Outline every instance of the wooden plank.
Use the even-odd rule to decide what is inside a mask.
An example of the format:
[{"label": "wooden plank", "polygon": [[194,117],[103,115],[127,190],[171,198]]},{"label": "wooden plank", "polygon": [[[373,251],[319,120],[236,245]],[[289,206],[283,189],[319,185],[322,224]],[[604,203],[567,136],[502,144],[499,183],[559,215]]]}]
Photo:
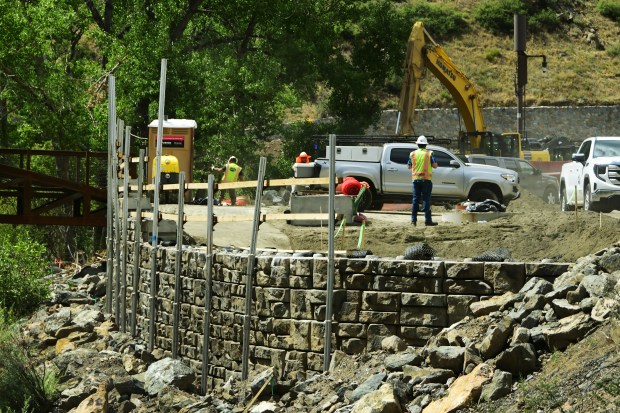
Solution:
[{"label": "wooden plank", "polygon": [[[296,185],[325,185],[329,184],[329,177],[323,177],[321,178],[298,178],[276,179],[266,179],[263,184],[264,188],[281,186]],[[250,188],[258,186],[258,181],[238,181],[240,182],[225,183],[227,182],[216,184],[217,189],[229,189]],[[208,189],[208,183],[189,183],[185,185],[185,190]],[[161,189],[168,190],[178,190],[178,184],[164,184]],[[147,190],[154,190],[155,188],[153,184],[147,184],[144,189]],[[131,185],[130,190],[137,190],[137,185]],[[341,183],[341,177],[336,181]]]},{"label": "wooden plank", "polygon": [[[298,213],[294,214],[280,213],[273,213],[269,214],[260,214],[260,222],[288,220],[325,220],[329,219],[329,215],[326,213]],[[253,221],[253,215],[217,215],[217,223],[226,222],[249,222]],[[183,222],[207,222],[209,216],[205,215],[185,215]],[[164,219],[177,220],[177,214],[160,213],[160,219]],[[149,212],[142,212],[141,217],[147,219],[153,219],[153,213]],[[129,216],[135,217],[137,212],[131,212]]]}]

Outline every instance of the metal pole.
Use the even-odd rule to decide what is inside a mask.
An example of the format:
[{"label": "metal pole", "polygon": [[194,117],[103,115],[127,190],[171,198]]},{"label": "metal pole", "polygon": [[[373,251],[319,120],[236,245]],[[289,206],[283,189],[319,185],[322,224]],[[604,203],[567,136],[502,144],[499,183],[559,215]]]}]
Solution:
[{"label": "metal pole", "polygon": [[250,332],[250,323],[252,299],[252,294],[255,258],[257,237],[260,220],[260,210],[266,164],[266,158],[261,156],[259,165],[258,178],[256,191],[254,217],[249,256],[248,257],[246,280],[245,301],[245,313],[243,317],[244,324],[243,331],[242,374],[242,380],[246,380],[248,376],[249,346]]},{"label": "metal pole", "polygon": [[210,323],[212,284],[213,250],[213,207],[214,185],[214,177],[211,173],[208,177],[208,198],[207,221],[207,253],[205,266],[206,274],[205,297],[204,313],[203,336],[202,370],[201,383],[201,394],[206,395],[209,355]]},{"label": "metal pole", "polygon": [[175,266],[175,284],[174,291],[173,314],[173,325],[172,358],[178,358],[179,338],[180,305],[181,287],[181,268],[183,239],[184,203],[185,173],[180,171],[179,178],[178,199],[177,222],[176,247]]},{"label": "metal pole", "polygon": [[157,285],[157,256],[158,234],[160,178],[161,170],[161,159],[163,132],[165,93],[167,65],[167,59],[162,59],[161,64],[160,89],[159,102],[157,139],[155,163],[156,163],[156,172],[154,178],[154,199],[153,210],[152,233],[151,241],[152,245],[151,264],[150,297],[149,334],[148,346],[150,351],[154,349]]},{"label": "metal pole", "polygon": [[334,252],[335,208],[335,161],[336,135],[330,133],[329,138],[330,151],[329,156],[329,189],[328,212],[329,216],[328,221],[328,267],[327,280],[326,303],[325,326],[325,334],[324,357],[323,370],[328,371],[330,363],[331,353],[332,318],[333,308],[334,271]]},{"label": "metal pole", "polygon": [[139,159],[137,179],[137,183],[138,187],[136,213],[134,232],[134,258],[132,292],[131,315],[131,335],[136,337],[136,323],[140,280],[140,249],[142,242],[141,236],[142,230],[142,211],[141,202],[143,194],[144,174],[144,164],[145,150],[140,148],[139,155]]},{"label": "metal pole", "polygon": [[114,272],[115,282],[114,297],[115,301],[114,306],[114,314],[115,322],[119,323],[120,317],[120,301],[121,297],[120,293],[121,283],[120,281],[121,275],[120,253],[121,249],[121,222],[119,200],[119,181],[118,172],[119,168],[118,161],[119,157],[118,155],[120,149],[122,152],[122,140],[124,125],[123,120],[119,119],[117,123],[117,131],[115,147],[115,151],[113,159],[113,167],[114,171],[113,182],[114,232],[115,236],[114,241],[115,245],[114,252],[115,258]]},{"label": "metal pole", "polygon": [[114,147],[116,127],[115,81],[115,76],[109,76],[108,83],[108,164],[107,187],[106,220],[107,220],[106,231],[106,274],[107,278],[106,287],[106,312],[112,313],[112,296],[113,274],[113,253],[112,232],[113,228],[112,189],[112,179],[113,173],[112,162],[112,158],[114,151]]},{"label": "metal pole", "polygon": [[129,169],[130,153],[131,127],[127,126],[125,129],[124,156],[123,185],[123,202],[122,225],[122,265],[121,290],[120,299],[122,300],[121,305],[121,311],[120,324],[121,332],[125,333],[127,324],[126,320],[127,314],[127,258],[128,250],[127,246],[128,242],[128,223],[129,207],[128,203],[129,193]]}]

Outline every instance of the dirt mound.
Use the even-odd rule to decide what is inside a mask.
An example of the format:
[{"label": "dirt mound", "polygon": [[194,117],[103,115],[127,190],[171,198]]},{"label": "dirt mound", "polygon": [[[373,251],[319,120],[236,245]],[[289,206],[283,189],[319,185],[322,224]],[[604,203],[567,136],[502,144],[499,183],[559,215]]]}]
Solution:
[{"label": "dirt mound", "polygon": [[[442,214],[453,210],[443,207],[433,206],[434,219],[441,224],[435,227],[414,227],[410,225],[409,211],[394,211],[390,213],[369,212],[364,214],[370,219],[363,232],[360,244],[360,224],[344,226],[336,236],[336,250],[366,249],[378,256],[393,257],[403,255],[408,246],[423,242],[431,246],[436,252],[436,257],[447,260],[462,260],[476,256],[490,250],[504,248],[508,250],[513,261],[539,261],[545,259],[563,262],[574,262],[577,258],[593,253],[618,241],[619,217],[618,213],[604,214],[582,211],[566,213],[560,211],[559,205],[549,205],[530,193],[524,191],[521,197],[509,204],[505,216],[485,222],[442,222]],[[289,237],[292,249],[322,251],[327,249],[327,227],[306,227],[294,226],[281,222],[277,227]]]}]

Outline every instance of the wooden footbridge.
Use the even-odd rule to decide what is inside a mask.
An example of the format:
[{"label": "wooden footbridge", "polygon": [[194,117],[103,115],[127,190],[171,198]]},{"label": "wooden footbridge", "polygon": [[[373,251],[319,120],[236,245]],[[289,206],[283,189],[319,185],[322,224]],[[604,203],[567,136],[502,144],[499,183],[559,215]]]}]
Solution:
[{"label": "wooden footbridge", "polygon": [[16,149],[0,149],[0,223],[9,224],[89,226],[94,227],[106,226],[107,172],[107,161],[108,157],[107,152],[34,150]]}]

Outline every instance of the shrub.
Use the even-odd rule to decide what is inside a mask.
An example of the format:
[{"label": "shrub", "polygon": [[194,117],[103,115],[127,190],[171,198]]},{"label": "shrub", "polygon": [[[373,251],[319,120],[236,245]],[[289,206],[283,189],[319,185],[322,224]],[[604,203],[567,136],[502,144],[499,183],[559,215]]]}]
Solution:
[{"label": "shrub", "polygon": [[500,50],[496,48],[492,48],[487,51],[485,56],[488,61],[492,63],[496,62],[496,61],[502,57],[501,51]]},{"label": "shrub", "polygon": [[514,30],[514,14],[525,14],[527,10],[525,9],[520,0],[487,0],[478,4],[473,13],[475,19],[481,26],[495,34],[511,34]]},{"label": "shrub", "polygon": [[422,2],[418,1],[406,7],[403,11],[405,18],[409,25],[409,30],[415,21],[422,21],[435,40],[443,40],[466,32],[468,28],[467,24],[462,14],[453,8],[424,1]]},{"label": "shrub", "polygon": [[612,57],[620,57],[620,43],[616,43],[607,48],[607,54],[611,56]]},{"label": "shrub", "polygon": [[49,371],[39,371],[27,351],[27,347],[13,326],[0,322],[0,362],[0,408],[0,412],[45,412],[50,411],[52,400],[56,391],[57,375]]},{"label": "shrub", "polygon": [[620,3],[616,0],[598,0],[596,6],[596,10],[602,15],[616,22],[620,23]]},{"label": "shrub", "polygon": [[45,249],[43,245],[29,238],[29,232],[20,228],[15,230],[6,226],[0,226],[0,306],[3,310],[5,315],[8,313],[18,316],[26,314],[32,310],[50,295],[49,282],[44,278],[49,271],[49,265],[45,255]]},{"label": "shrub", "polygon": [[528,18],[528,29],[535,30],[543,30],[552,31],[560,27],[560,19],[558,15],[554,10],[550,9],[544,9]]}]

